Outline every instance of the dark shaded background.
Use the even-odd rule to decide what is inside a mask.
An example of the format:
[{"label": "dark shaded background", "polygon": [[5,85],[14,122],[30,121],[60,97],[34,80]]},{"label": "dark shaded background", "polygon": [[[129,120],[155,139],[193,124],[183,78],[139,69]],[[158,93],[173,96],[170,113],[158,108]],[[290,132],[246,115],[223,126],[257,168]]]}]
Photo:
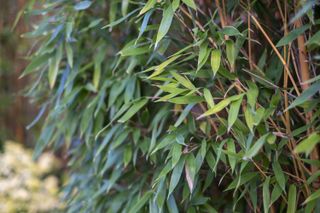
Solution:
[{"label": "dark shaded background", "polygon": [[[2,142],[6,140],[14,140],[29,146],[35,143],[34,131],[36,131],[37,127],[29,131],[25,128],[32,120],[35,116],[38,109],[34,106],[23,96],[25,88],[28,82],[28,78],[19,79],[20,76],[27,62],[25,58],[31,46],[31,41],[21,37],[22,34],[28,31],[30,27],[29,24],[28,16],[21,12],[26,5],[28,0],[0,0],[0,141]],[[21,16],[19,19],[19,11]],[[14,26],[15,21],[17,24]]]}]

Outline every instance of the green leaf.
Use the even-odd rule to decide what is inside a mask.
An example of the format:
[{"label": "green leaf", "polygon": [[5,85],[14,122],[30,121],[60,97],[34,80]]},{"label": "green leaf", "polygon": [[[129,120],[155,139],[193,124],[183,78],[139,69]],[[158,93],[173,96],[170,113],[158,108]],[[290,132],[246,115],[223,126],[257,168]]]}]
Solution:
[{"label": "green leaf", "polygon": [[161,63],[160,65],[156,66],[155,71],[153,74],[148,77],[149,79],[154,77],[160,75],[166,67],[180,57],[182,55],[176,55],[169,58],[169,59]]},{"label": "green leaf", "polygon": [[237,120],[241,104],[242,103],[243,97],[239,98],[238,100],[234,101],[230,104],[230,108],[228,116],[228,130],[229,132],[231,128],[235,122]]},{"label": "green leaf", "polygon": [[316,145],[316,144],[320,142],[320,135],[317,133],[313,133],[307,138],[302,141],[295,147],[294,152],[297,153],[301,153],[303,152],[307,154],[307,155],[311,153],[311,152],[314,148]]},{"label": "green leaf", "polygon": [[263,199],[264,213],[268,213],[269,212],[270,196],[269,184],[270,182],[270,177],[267,177],[263,184]]},{"label": "green leaf", "polygon": [[195,10],[196,10],[196,5],[194,1],[195,0],[182,0],[182,2],[186,4],[188,6]]},{"label": "green leaf", "polygon": [[156,38],[155,47],[157,47],[161,39],[166,35],[169,30],[173,19],[174,13],[171,3],[170,2],[166,9],[163,12],[163,14],[162,19],[160,24],[158,33]]},{"label": "green leaf", "polygon": [[178,163],[174,168],[171,176],[169,189],[168,196],[169,197],[172,193],[176,187],[181,177],[183,171],[184,165],[184,161],[185,163],[184,159],[180,159]]},{"label": "green leaf", "polygon": [[308,25],[305,25],[299,28],[293,30],[284,37],[280,39],[278,43],[277,42],[276,47],[278,47],[286,45],[295,40],[299,35],[303,33],[308,29],[310,28],[310,24],[306,24]]},{"label": "green leaf", "polygon": [[231,26],[225,26],[220,32],[224,34],[225,35],[231,36],[235,36],[239,35],[242,36],[242,35],[235,27]]},{"label": "green leaf", "polygon": [[203,92],[205,100],[206,100],[208,107],[209,108],[213,108],[215,104],[214,103],[213,98],[210,91],[208,89],[204,88]]},{"label": "green leaf", "polygon": [[119,52],[121,55],[122,56],[133,56],[145,54],[149,52],[150,52],[151,49],[150,48],[147,44],[147,46],[138,47],[140,46],[131,45],[127,47],[126,47]]},{"label": "green leaf", "polygon": [[135,213],[139,212],[139,211],[146,203],[149,199],[153,193],[152,191],[149,191],[147,192],[140,198],[139,199],[137,202],[138,203],[133,204],[135,205],[131,207],[129,213]]},{"label": "green leaf", "polygon": [[144,14],[145,13],[151,9],[153,8],[156,3],[156,0],[148,0],[148,1],[142,9],[139,14],[140,15]]},{"label": "green leaf", "polygon": [[265,143],[266,141],[267,136],[268,138],[269,133],[266,134],[259,138],[257,142],[246,152],[243,158],[244,160],[251,159],[258,153]]},{"label": "green leaf", "polygon": [[199,96],[194,95],[190,95],[188,96],[183,96],[175,98],[170,99],[167,101],[173,103],[178,104],[187,104],[198,103],[203,101],[203,98]]},{"label": "green leaf", "polygon": [[173,0],[172,5],[173,10],[176,11],[180,5],[180,0]]},{"label": "green leaf", "polygon": [[121,9],[122,14],[124,17],[127,13],[128,8],[129,4],[129,0],[122,0]]},{"label": "green leaf", "polygon": [[180,125],[187,116],[191,110],[194,106],[196,104],[191,104],[187,105],[180,115],[176,122],[175,122],[174,126],[177,127]]},{"label": "green leaf", "polygon": [[208,43],[207,42],[203,42],[200,46],[199,56],[198,58],[198,62],[197,71],[199,71],[207,61],[210,53],[208,46]]},{"label": "green leaf", "polygon": [[233,67],[235,63],[236,57],[236,51],[234,43],[232,40],[227,40],[226,43],[226,52],[227,58],[231,66]]},{"label": "green leaf", "polygon": [[303,204],[306,204],[319,198],[320,198],[320,189],[317,190],[317,191],[313,193],[305,200]]},{"label": "green leaf", "polygon": [[185,87],[191,90],[196,90],[196,88],[191,82],[188,78],[184,77],[173,71],[170,72],[177,81]]},{"label": "green leaf", "polygon": [[131,106],[128,110],[118,121],[118,122],[123,123],[130,119],[133,116],[148,102],[148,99],[142,99],[138,101],[133,104],[133,106]]},{"label": "green leaf", "polygon": [[[236,153],[235,145],[233,140],[228,140],[227,145],[227,150],[232,153]],[[230,166],[231,168],[232,173],[233,173],[236,165],[236,158],[231,155],[228,156]]]},{"label": "green leaf", "polygon": [[214,76],[215,76],[220,67],[221,59],[221,51],[218,49],[214,50],[211,53],[211,66]]},{"label": "green leaf", "polygon": [[252,107],[250,108],[255,109],[255,107],[257,99],[259,92],[258,88],[256,84],[252,82],[247,82],[247,83],[249,87],[249,88],[246,94],[247,94],[248,104]]},{"label": "green leaf", "polygon": [[289,188],[288,199],[288,204],[287,213],[295,213],[297,212],[296,207],[297,203],[296,205],[297,199],[297,193],[296,186],[292,184],[292,186],[291,184]]},{"label": "green leaf", "polygon": [[194,188],[194,184],[196,172],[196,160],[193,154],[188,154],[190,155],[187,155],[185,167],[186,178],[190,191],[191,192],[192,192]]},{"label": "green leaf", "polygon": [[62,58],[62,46],[61,44],[56,52],[56,53],[55,57],[51,60],[49,60],[49,66],[48,77],[50,88],[53,88],[55,84],[59,69],[60,62]]},{"label": "green leaf", "polygon": [[306,90],[297,98],[295,99],[285,111],[286,111],[295,107],[305,102],[311,97],[317,93],[320,89],[320,81],[313,84]]},{"label": "green leaf", "polygon": [[236,177],[237,178],[233,180],[230,184],[225,191],[227,191],[233,189],[242,185],[246,183],[251,180],[257,176],[257,173],[255,172],[249,172],[244,174],[243,174]]},{"label": "green leaf", "polygon": [[272,165],[273,171],[275,175],[275,177],[279,185],[284,192],[285,192],[285,186],[286,182],[284,174],[282,170],[281,166],[277,160],[275,160]]},{"label": "green leaf", "polygon": [[68,63],[71,69],[73,66],[73,50],[70,44],[68,43],[66,43],[65,46],[67,58]]},{"label": "green leaf", "polygon": [[197,120],[201,119],[202,118],[216,113],[219,112],[227,107],[230,103],[231,102],[229,98],[225,99],[221,101],[203,114],[198,117]]},{"label": "green leaf", "polygon": [[253,133],[254,122],[254,118],[252,113],[250,109],[249,108],[248,106],[245,111],[245,117],[246,123],[251,132]]},{"label": "green leaf", "polygon": [[180,159],[182,152],[182,147],[179,143],[175,143],[173,146],[172,151],[172,168],[174,168],[176,164],[177,164]]},{"label": "green leaf", "polygon": [[45,54],[43,55],[35,56],[34,58],[28,65],[25,69],[20,77],[22,77],[35,71],[42,65],[46,63],[48,63],[49,58],[53,57],[52,56],[52,54]]}]

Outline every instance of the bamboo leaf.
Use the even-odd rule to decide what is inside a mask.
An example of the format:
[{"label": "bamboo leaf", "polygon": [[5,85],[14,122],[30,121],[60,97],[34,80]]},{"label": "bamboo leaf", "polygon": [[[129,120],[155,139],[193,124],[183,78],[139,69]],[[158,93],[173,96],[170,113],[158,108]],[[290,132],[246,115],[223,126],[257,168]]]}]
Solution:
[{"label": "bamboo leaf", "polygon": [[288,204],[287,213],[295,213],[297,211],[296,208],[297,195],[297,191],[295,185],[290,185],[289,189],[288,198]]},{"label": "bamboo leaf", "polygon": [[213,50],[211,53],[211,67],[214,75],[216,75],[216,74],[220,67],[221,59],[221,54],[220,50],[216,49],[218,50]]},{"label": "bamboo leaf", "polygon": [[151,9],[153,8],[156,3],[156,0],[148,0],[148,1],[142,9],[139,14],[140,15],[144,14],[145,13]]},{"label": "bamboo leaf", "polygon": [[210,91],[208,89],[204,88],[203,93],[206,101],[208,105],[208,108],[213,108],[215,104],[214,103],[213,98]]},{"label": "bamboo leaf", "polygon": [[272,165],[273,170],[275,175],[275,177],[279,185],[284,192],[285,192],[285,186],[286,182],[284,174],[280,165],[278,161],[274,161]]},{"label": "bamboo leaf", "polygon": [[230,108],[228,118],[228,130],[229,132],[231,128],[235,122],[237,120],[240,108],[242,101],[243,98],[242,97],[240,98],[239,99],[234,101],[230,104]]},{"label": "bamboo leaf", "polygon": [[166,35],[169,30],[170,29],[173,18],[174,12],[172,8],[171,2],[163,12],[163,16],[160,24],[158,33],[156,38],[155,47],[157,47],[161,39]]},{"label": "bamboo leaf", "polygon": [[307,138],[302,141],[295,147],[294,152],[297,153],[301,153],[303,152],[307,154],[307,155],[311,153],[311,152],[314,148],[320,141],[320,135],[316,133],[313,133]]},{"label": "bamboo leaf", "polygon": [[182,2],[186,4],[188,6],[195,10],[196,10],[196,5],[194,1],[195,0],[182,0]]},{"label": "bamboo leaf", "polygon": [[276,45],[276,47],[278,47],[282,46],[287,45],[293,41],[300,35],[306,31],[306,30],[310,28],[310,25],[305,25],[301,27],[293,30],[287,35],[279,40],[279,41]]},{"label": "bamboo leaf", "polygon": [[244,160],[251,159],[258,153],[265,143],[266,141],[267,136],[268,138],[269,133],[266,134],[259,138],[257,142],[246,152],[243,158]]},{"label": "bamboo leaf", "polygon": [[303,204],[306,204],[310,202],[320,198],[320,189],[319,189],[313,193],[305,200]]},{"label": "bamboo leaf", "polygon": [[286,110],[286,111],[295,107],[305,102],[311,97],[315,94],[320,90],[320,81],[313,84],[306,90],[297,98],[294,100]]},{"label": "bamboo leaf", "polygon": [[226,43],[226,52],[227,58],[231,66],[234,66],[236,58],[236,51],[234,43],[232,40],[227,40]]},{"label": "bamboo leaf", "polygon": [[128,110],[118,121],[118,122],[123,123],[130,119],[133,116],[144,106],[145,106],[148,101],[147,99],[142,99],[138,101],[133,104]]},{"label": "bamboo leaf", "polygon": [[183,170],[185,161],[183,160],[185,159],[180,159],[178,163],[174,168],[171,176],[169,188],[168,197],[170,196],[176,187],[181,177]]}]

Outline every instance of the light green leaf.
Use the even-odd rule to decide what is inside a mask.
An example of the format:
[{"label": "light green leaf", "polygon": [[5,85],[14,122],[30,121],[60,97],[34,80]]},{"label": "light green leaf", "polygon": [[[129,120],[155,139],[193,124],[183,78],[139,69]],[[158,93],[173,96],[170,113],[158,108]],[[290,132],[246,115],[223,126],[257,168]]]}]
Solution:
[{"label": "light green leaf", "polygon": [[196,160],[193,154],[189,154],[186,159],[185,172],[186,178],[190,191],[191,192],[192,192],[194,188],[194,184],[196,172]]},{"label": "light green leaf", "polygon": [[289,188],[288,199],[288,204],[287,213],[296,213],[297,209],[296,211],[297,193],[296,186],[292,184],[292,186],[291,184]]},{"label": "light green leaf", "polygon": [[173,71],[170,72],[177,81],[185,87],[191,90],[196,90],[196,88],[191,82],[188,78],[184,77],[177,73]]},{"label": "light green leaf", "polygon": [[42,65],[46,63],[48,63],[49,58],[53,57],[52,56],[52,54],[43,54],[45,55],[34,56],[34,58],[28,65],[25,69],[20,77],[22,77],[35,71]]},{"label": "light green leaf", "polygon": [[122,0],[121,9],[122,14],[124,17],[127,13],[128,8],[129,4],[129,0]]},{"label": "light green leaf", "polygon": [[71,69],[73,66],[73,50],[70,44],[68,43],[66,43],[65,46],[67,58],[68,63]]},{"label": "light green leaf", "polygon": [[219,49],[215,49],[217,50],[212,50],[211,55],[211,67],[214,75],[216,75],[217,71],[219,70],[221,61],[221,53]]},{"label": "light green leaf", "polygon": [[257,99],[259,92],[257,85],[255,83],[251,82],[248,81],[247,83],[249,87],[248,91],[247,92],[247,97],[248,101],[247,99],[249,105],[250,105],[252,109],[255,109],[255,107]]},{"label": "light green leaf", "polygon": [[205,87],[203,91],[204,97],[208,105],[208,108],[213,108],[215,104],[214,103],[213,98],[210,91],[207,89]]},{"label": "light green leaf", "polygon": [[155,47],[157,47],[161,39],[166,35],[169,30],[173,19],[174,13],[171,3],[170,2],[166,9],[163,12],[162,20],[161,21],[155,44]]},{"label": "light green leaf", "polygon": [[251,132],[253,133],[254,122],[254,118],[252,113],[250,109],[249,108],[248,106],[245,111],[245,117],[246,123]]},{"label": "light green leaf", "polygon": [[152,8],[153,8],[156,3],[156,0],[148,0],[148,1],[142,9],[139,14],[140,15],[144,14],[145,13],[151,9]]},{"label": "light green leaf", "polygon": [[133,116],[148,102],[148,99],[142,99],[138,101],[133,104],[128,110],[118,121],[118,122],[123,123],[130,119]]},{"label": "light green leaf", "polygon": [[313,150],[316,145],[316,144],[320,142],[320,135],[317,133],[313,133],[307,138],[302,141],[295,147],[294,152],[297,153],[301,153],[303,152],[307,154],[310,154],[312,150]]},{"label": "light green leaf", "polygon": [[195,0],[182,0],[182,2],[186,4],[188,6],[195,10],[196,10],[196,5],[194,1]]},{"label": "light green leaf", "polygon": [[153,193],[152,191],[150,191],[146,192],[141,198],[140,197],[137,203],[135,203],[135,205],[131,208],[130,209],[129,213],[135,213],[139,212],[139,211],[146,203],[149,199]]},{"label": "light green leaf", "polygon": [[284,37],[280,39],[280,40],[276,45],[276,47],[278,47],[286,45],[295,40],[299,35],[303,33],[308,29],[310,28],[310,24],[306,24],[308,25],[305,25],[299,28],[293,30],[288,34]]},{"label": "light green leaf", "polygon": [[182,145],[178,144],[180,143],[176,143],[173,145],[172,152],[172,167],[173,169],[178,162],[181,156],[182,152]]},{"label": "light green leaf", "polygon": [[62,46],[61,44],[56,52],[56,53],[55,57],[51,60],[49,60],[49,66],[48,77],[50,88],[53,88],[55,84],[59,69],[60,62],[62,58]]},{"label": "light green leaf", "polygon": [[180,125],[187,116],[195,104],[191,104],[187,105],[180,115],[176,122],[175,122],[174,126],[177,127]]},{"label": "light green leaf", "polygon": [[320,81],[313,84],[306,90],[297,98],[294,100],[286,110],[286,111],[295,107],[307,101],[311,97],[315,94],[320,90]]},{"label": "light green leaf", "polygon": [[176,55],[174,56],[173,56],[167,60],[163,62],[159,65],[155,67],[155,72],[147,78],[149,78],[149,79],[154,77],[160,75],[166,67],[180,57],[182,55]]},{"label": "light green leaf", "polygon": [[285,192],[285,186],[286,182],[284,174],[280,165],[278,161],[276,160],[275,160],[272,165],[273,171],[275,175],[275,177],[279,185],[284,192]]},{"label": "light green leaf", "polygon": [[210,53],[208,46],[208,43],[207,42],[203,42],[200,46],[199,54],[198,58],[198,62],[197,71],[199,71],[207,61],[208,58]]},{"label": "light green leaf", "polygon": [[234,101],[230,104],[230,108],[228,116],[228,130],[229,132],[231,128],[235,122],[237,120],[241,104],[242,103],[243,97],[239,98],[238,100]]},{"label": "light green leaf", "polygon": [[239,35],[242,36],[242,35],[235,27],[231,26],[226,26],[221,30],[221,34],[222,33],[225,35],[231,36],[235,36]]},{"label": "light green leaf", "polygon": [[319,198],[320,198],[320,189],[317,190],[317,191],[312,194],[305,200],[303,204],[306,204]]},{"label": "light green leaf", "polygon": [[267,136],[268,138],[269,133],[266,134],[259,138],[257,142],[246,152],[243,158],[244,160],[251,159],[258,153],[265,143],[266,141]]},{"label": "light green leaf", "polygon": [[269,185],[270,181],[270,177],[267,177],[263,184],[263,199],[264,213],[268,213],[269,211],[270,195]]},{"label": "light green leaf", "polygon": [[[228,140],[227,144],[227,148],[228,152],[235,153],[236,153],[235,145],[233,140]],[[230,155],[228,155],[229,162],[231,169],[231,170],[233,174],[236,164],[236,158],[234,156]]]},{"label": "light green leaf", "polygon": [[226,43],[226,52],[227,58],[231,66],[234,66],[236,58],[235,53],[236,55],[236,51],[234,43],[232,40],[227,40]]},{"label": "light green leaf", "polygon": [[180,5],[180,0],[173,0],[172,5],[173,10],[176,11]]},{"label": "light green leaf", "polygon": [[169,197],[172,193],[176,187],[179,181],[182,174],[183,168],[184,168],[184,164],[185,160],[184,159],[180,159],[178,163],[174,168],[171,176],[169,189],[168,196]]},{"label": "light green leaf", "polygon": [[221,101],[203,114],[201,115],[197,118],[198,120],[202,118],[216,113],[219,112],[227,107],[230,103],[231,102],[229,98],[225,99]]},{"label": "light green leaf", "polygon": [[199,96],[194,95],[191,95],[187,96],[183,96],[170,99],[167,101],[169,102],[177,104],[187,104],[198,103],[203,101],[203,98]]}]

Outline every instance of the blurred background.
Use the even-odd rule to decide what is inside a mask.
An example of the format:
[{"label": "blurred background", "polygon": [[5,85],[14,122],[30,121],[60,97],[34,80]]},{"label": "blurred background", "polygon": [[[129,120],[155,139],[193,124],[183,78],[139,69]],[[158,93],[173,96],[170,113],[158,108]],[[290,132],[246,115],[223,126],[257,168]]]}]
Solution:
[{"label": "blurred background", "polygon": [[1,164],[0,171],[0,213],[15,212],[56,212],[62,209],[62,204],[59,200],[59,193],[62,183],[63,174],[61,160],[52,153],[45,152],[36,162],[32,158],[32,148],[34,147],[41,123],[41,120],[31,129],[27,131],[26,127],[36,116],[39,108],[24,96],[24,90],[28,84],[28,78],[19,78],[23,70],[27,63],[26,57],[32,50],[33,40],[22,38],[21,35],[29,31],[32,26],[32,20],[23,11],[28,5],[29,0],[0,0],[0,160]]}]

